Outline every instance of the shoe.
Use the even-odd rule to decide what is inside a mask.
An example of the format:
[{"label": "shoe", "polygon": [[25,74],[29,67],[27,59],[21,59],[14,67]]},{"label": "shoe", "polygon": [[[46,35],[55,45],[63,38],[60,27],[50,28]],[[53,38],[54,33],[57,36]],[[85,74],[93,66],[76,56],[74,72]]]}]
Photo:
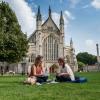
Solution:
[{"label": "shoe", "polygon": [[42,84],[37,82],[36,85],[42,85]]},{"label": "shoe", "polygon": [[49,83],[58,83],[60,82],[53,81],[51,82]]}]

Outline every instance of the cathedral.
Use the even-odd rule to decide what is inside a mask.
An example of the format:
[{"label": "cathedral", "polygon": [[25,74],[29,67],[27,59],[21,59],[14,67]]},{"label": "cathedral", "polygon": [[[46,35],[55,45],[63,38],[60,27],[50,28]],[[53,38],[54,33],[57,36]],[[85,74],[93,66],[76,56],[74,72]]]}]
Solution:
[{"label": "cathedral", "polygon": [[49,6],[48,17],[44,23],[42,23],[42,17],[40,9],[40,7],[38,7],[38,9],[36,17],[36,29],[31,35],[29,38],[29,47],[27,55],[29,60],[28,60],[29,65],[33,64],[36,57],[39,55],[43,56],[44,60],[44,63],[47,68],[50,68],[53,64],[57,64],[57,59],[60,57],[64,58],[66,63],[70,63],[69,64],[71,67],[73,71],[77,71],[78,69],[77,61],[74,48],[73,46],[73,42],[71,38],[70,43],[70,45],[69,46],[65,46],[64,41],[64,33],[65,35],[64,28],[64,20],[62,10],[61,13],[59,21],[59,28],[54,21],[53,22],[51,9]]},{"label": "cathedral", "polygon": [[[64,31],[64,20],[62,10],[61,12],[59,22],[59,28],[54,21],[53,22],[51,9],[49,6],[48,16],[47,20],[42,23],[42,16],[40,11],[40,7],[38,7],[38,11],[36,17],[36,29],[31,35],[28,39],[29,43],[28,42],[29,48],[27,53],[27,57],[23,58],[23,60],[17,64],[18,63],[7,65],[6,63],[5,66],[9,66],[4,68],[7,68],[7,71],[12,71],[16,73],[27,73],[31,66],[34,62],[36,57],[39,55],[43,56],[44,60],[44,65],[47,69],[48,73],[49,72],[53,65],[57,64],[57,61],[59,57],[60,57],[64,58],[65,62],[69,64],[74,72],[78,70],[77,59],[76,60],[75,50],[73,46],[73,42],[71,38],[69,46],[65,46],[64,41],[65,32]],[[6,69],[4,69],[5,71],[6,73]]]}]

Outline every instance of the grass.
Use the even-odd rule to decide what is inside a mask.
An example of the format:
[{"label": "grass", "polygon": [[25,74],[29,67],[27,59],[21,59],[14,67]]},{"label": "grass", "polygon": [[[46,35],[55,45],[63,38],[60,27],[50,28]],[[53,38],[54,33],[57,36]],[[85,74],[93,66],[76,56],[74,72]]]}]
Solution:
[{"label": "grass", "polygon": [[81,83],[83,84],[77,83],[66,83],[50,84],[45,84],[40,86],[34,85],[33,86],[27,85],[23,85],[22,83],[25,78],[24,76],[0,76],[0,100],[100,100],[100,72],[91,72],[89,73],[79,73],[81,74],[77,73],[81,76],[83,76],[87,77],[88,81],[87,83]]}]

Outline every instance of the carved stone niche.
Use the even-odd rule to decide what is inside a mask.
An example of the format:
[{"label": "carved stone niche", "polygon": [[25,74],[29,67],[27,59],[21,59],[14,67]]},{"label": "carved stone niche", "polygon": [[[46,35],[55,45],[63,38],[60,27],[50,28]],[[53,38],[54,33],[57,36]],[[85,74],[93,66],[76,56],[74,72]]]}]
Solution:
[{"label": "carved stone niche", "polygon": [[52,36],[54,36],[54,34],[52,33],[49,34]]},{"label": "carved stone niche", "polygon": [[49,26],[48,29],[48,31],[53,31],[53,27]]},{"label": "carved stone niche", "polygon": [[48,30],[46,29],[42,29],[43,34],[44,33],[47,33]]}]

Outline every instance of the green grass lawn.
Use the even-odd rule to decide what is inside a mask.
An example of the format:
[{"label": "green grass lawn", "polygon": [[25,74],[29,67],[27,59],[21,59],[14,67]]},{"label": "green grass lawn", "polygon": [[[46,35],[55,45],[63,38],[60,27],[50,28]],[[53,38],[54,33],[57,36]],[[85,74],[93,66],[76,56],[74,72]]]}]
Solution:
[{"label": "green grass lawn", "polygon": [[78,75],[87,77],[88,81],[87,83],[65,83],[49,84],[45,84],[40,86],[34,85],[33,86],[27,85],[23,85],[22,83],[25,78],[26,77],[18,76],[12,76],[14,77],[8,76],[0,76],[0,100],[100,100],[100,74],[99,72],[95,73],[97,72],[93,72],[89,73],[81,73]]}]

